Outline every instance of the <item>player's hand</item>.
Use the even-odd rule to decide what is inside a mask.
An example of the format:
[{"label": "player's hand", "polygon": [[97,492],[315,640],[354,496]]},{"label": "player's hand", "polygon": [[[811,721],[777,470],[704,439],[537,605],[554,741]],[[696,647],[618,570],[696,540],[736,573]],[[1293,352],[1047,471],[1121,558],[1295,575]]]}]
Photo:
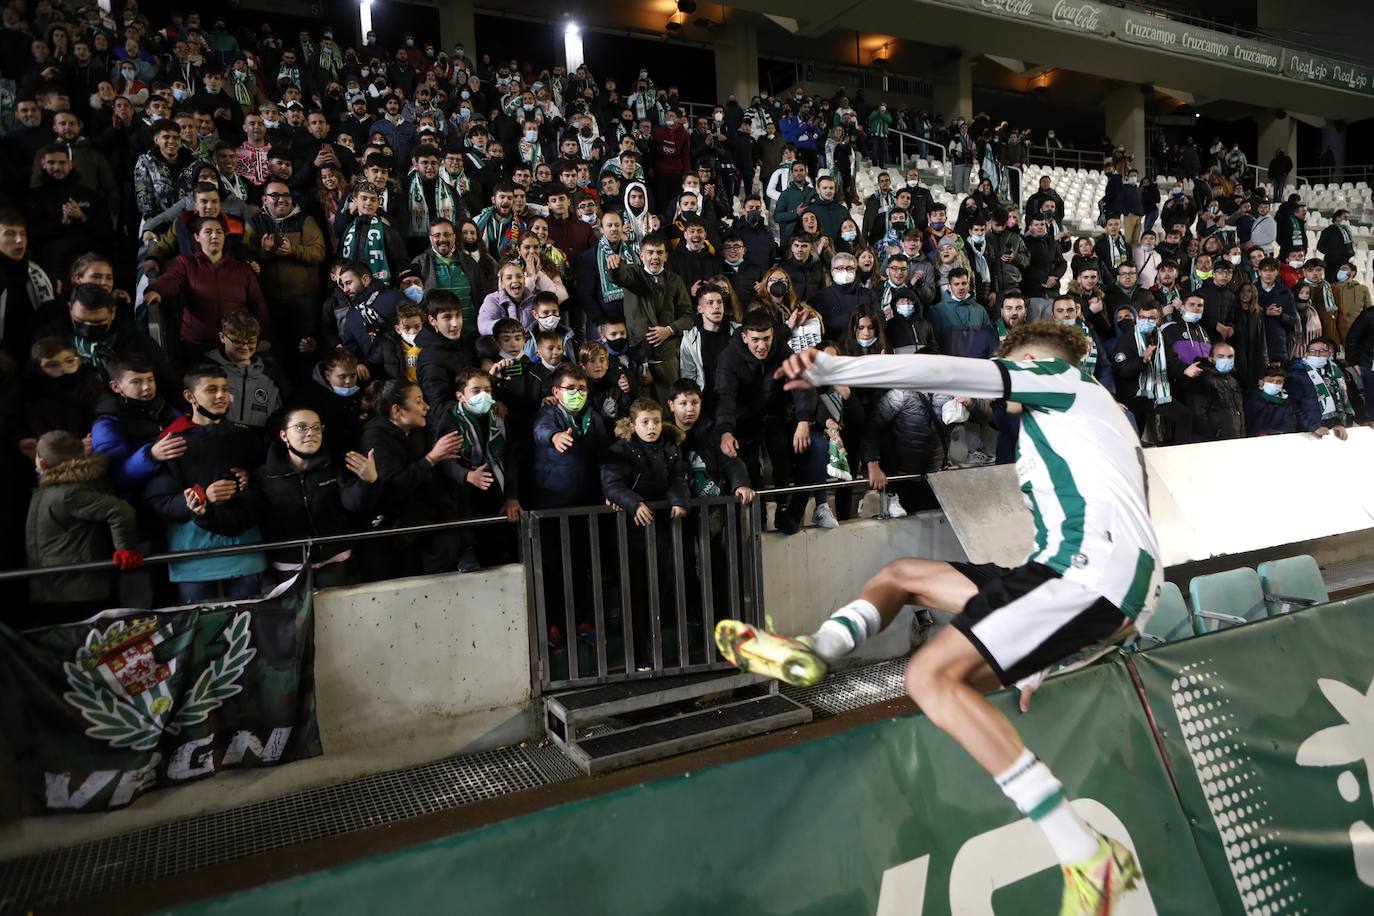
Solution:
[{"label": "player's hand", "polygon": [[643,527],[652,524],[653,520],[653,511],[648,507],[646,503],[642,502],[637,505],[633,518],[636,525]]},{"label": "player's hand", "polygon": [[738,453],[738,442],[732,433],[726,432],[721,437],[719,446],[721,451],[725,456],[733,459],[737,457]]},{"label": "player's hand", "polygon": [[814,366],[819,356],[819,351],[814,348],[809,348],[801,352],[790,356],[774,374],[775,378],[788,380],[784,386],[785,390],[794,390],[815,387],[803,377],[804,373]]}]

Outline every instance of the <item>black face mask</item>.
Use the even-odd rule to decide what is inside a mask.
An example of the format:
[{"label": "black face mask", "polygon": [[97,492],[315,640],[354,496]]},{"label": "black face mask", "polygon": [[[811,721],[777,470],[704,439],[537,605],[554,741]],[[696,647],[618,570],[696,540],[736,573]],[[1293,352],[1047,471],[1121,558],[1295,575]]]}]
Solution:
[{"label": "black face mask", "polygon": [[314,455],[301,452],[291,445],[288,441],[284,441],[284,445],[289,452],[296,457],[304,461],[308,461],[314,457]]},{"label": "black face mask", "polygon": [[478,251],[480,244],[480,240],[475,239],[470,241],[464,239],[463,246],[466,251]]},{"label": "black face mask", "polygon": [[628,346],[628,338],[623,338],[619,339],[602,341],[607,349],[612,355],[619,356],[625,352]]},{"label": "black face mask", "polygon": [[72,319],[72,324],[75,335],[90,340],[100,340],[106,338],[111,330],[111,323],[96,323]]},{"label": "black face mask", "polygon": [[775,280],[769,284],[768,291],[773,298],[781,300],[785,298],[789,287],[786,282],[779,280]]},{"label": "black face mask", "polygon": [[1133,319],[1125,318],[1117,322],[1120,331],[1124,333],[1130,333],[1134,328],[1137,322]]},{"label": "black face mask", "polygon": [[217,423],[224,420],[228,412],[212,412],[201,405],[197,402],[195,406],[196,413],[212,422]]}]

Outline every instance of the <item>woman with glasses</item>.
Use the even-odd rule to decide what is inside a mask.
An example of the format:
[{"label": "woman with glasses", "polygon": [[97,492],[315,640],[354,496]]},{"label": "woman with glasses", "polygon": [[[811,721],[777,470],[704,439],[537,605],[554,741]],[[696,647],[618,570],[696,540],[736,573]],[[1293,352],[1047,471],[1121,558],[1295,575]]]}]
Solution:
[{"label": "woman with glasses", "polygon": [[[252,484],[246,492],[259,502],[257,515],[266,542],[341,534],[365,528],[376,493],[378,473],[374,455],[347,450],[341,464],[335,463],[324,446],[326,428],[317,412],[307,408],[293,408],[285,414],[282,428],[269,447],[265,463],[254,472]],[[308,559],[315,571],[314,586],[321,587],[345,584],[351,548],[342,542],[312,546]],[[272,568],[279,581],[297,573],[302,567],[303,552],[298,548],[286,548],[271,553]]]}]

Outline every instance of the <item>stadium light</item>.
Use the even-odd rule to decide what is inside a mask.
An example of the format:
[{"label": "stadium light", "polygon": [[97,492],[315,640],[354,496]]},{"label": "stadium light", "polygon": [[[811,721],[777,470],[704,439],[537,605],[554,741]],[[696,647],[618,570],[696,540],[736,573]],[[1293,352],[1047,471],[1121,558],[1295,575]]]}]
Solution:
[{"label": "stadium light", "polygon": [[371,0],[360,0],[359,11],[360,37],[365,38],[368,32],[372,32]]},{"label": "stadium light", "polygon": [[564,33],[565,55],[565,61],[567,72],[571,73],[583,64],[585,59],[584,54],[583,42],[580,35],[580,28],[576,22],[570,21],[566,24]]}]

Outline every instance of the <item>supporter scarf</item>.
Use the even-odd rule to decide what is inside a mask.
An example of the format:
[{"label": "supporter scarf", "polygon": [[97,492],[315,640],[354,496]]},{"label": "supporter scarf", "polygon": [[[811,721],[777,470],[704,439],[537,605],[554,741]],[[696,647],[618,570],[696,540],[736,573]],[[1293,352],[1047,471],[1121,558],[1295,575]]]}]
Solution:
[{"label": "supporter scarf", "polygon": [[1081,363],[1081,367],[1085,373],[1095,377],[1095,371],[1098,354],[1096,344],[1091,331],[1083,321],[1079,320],[1076,324],[1082,331],[1088,343],[1089,348],[1087,353]]},{"label": "supporter scarf", "polygon": [[231,87],[236,103],[245,108],[251,108],[253,104],[253,99],[249,84],[249,74],[245,73],[240,74],[236,72],[230,80]]},{"label": "supporter scarf", "polygon": [[356,217],[345,232],[340,254],[347,260],[352,261],[362,260],[367,264],[370,275],[384,283],[390,283],[391,273],[385,247],[385,227],[379,217]]},{"label": "supporter scarf", "polygon": [[1304,364],[1309,379],[1314,386],[1321,410],[1322,420],[1334,419],[1339,422],[1344,422],[1345,418],[1352,416],[1353,412],[1347,393],[1346,384],[1339,368],[1333,362],[1329,361],[1321,371]]},{"label": "supporter scarf", "polygon": [[307,61],[315,58],[315,47],[313,41],[306,39],[301,39],[299,43],[303,59]]},{"label": "supporter scarf", "polygon": [[116,354],[119,342],[117,333],[111,333],[104,338],[97,340],[89,339],[75,334],[70,337],[72,343],[82,364],[93,368],[104,376],[106,361]]},{"label": "supporter scarf", "polygon": [[1000,172],[994,154],[993,148],[990,142],[985,149],[982,164],[982,176],[989,180],[994,191],[998,191]]},{"label": "supporter scarf", "polygon": [[[1158,405],[1171,403],[1172,397],[1168,374],[1165,347],[1158,341],[1153,358],[1145,367],[1140,376],[1136,396],[1145,398]],[[1143,355],[1148,345],[1145,340],[1144,333],[1136,329],[1134,334],[1139,354]]]},{"label": "supporter scarf", "polygon": [[598,241],[597,258],[600,285],[601,301],[606,302],[623,300],[624,290],[611,279],[611,272],[607,264],[607,258],[612,254],[619,254],[625,264],[635,264],[639,263],[637,254],[632,246],[622,241],[620,250],[616,251],[606,239],[602,238]]},{"label": "supporter scarf", "polygon": [[[429,228],[430,218],[423,188],[423,177],[417,172],[412,173],[408,191],[410,210],[410,236],[427,235]],[[454,221],[456,213],[451,187],[443,180],[435,178],[435,212],[434,217]]]},{"label": "supporter scarf", "polygon": [[1336,227],[1343,237],[1343,243],[1348,249],[1352,244],[1352,239],[1351,234],[1347,225],[1339,223],[1335,223]]},{"label": "supporter scarf", "polygon": [[[491,411],[484,415],[474,416],[455,402],[451,408],[455,417],[463,427],[462,454],[467,463],[474,468],[486,464],[503,493],[505,489],[504,461],[506,453],[506,433],[504,420]],[[477,425],[482,423],[486,423],[486,435],[485,448],[481,444]]]},{"label": "supporter scarf", "polygon": [[1005,323],[1005,319],[998,318],[996,326],[999,342],[1005,339],[1010,330]]},{"label": "supporter scarf", "polygon": [[354,307],[358,309],[365,328],[370,338],[374,339],[386,331],[387,321],[375,310],[374,303],[386,287],[382,285]]},{"label": "supporter scarf", "polygon": [[1322,307],[1328,315],[1334,315],[1337,311],[1337,306],[1332,295],[1331,286],[1329,282],[1323,280],[1319,284],[1307,283],[1320,293]]},{"label": "supporter scarf", "polygon": [[1165,306],[1171,305],[1179,300],[1180,294],[1176,286],[1167,288],[1163,287],[1156,287],[1157,291],[1163,295]]},{"label": "supporter scarf", "polygon": [[689,475],[689,490],[692,496],[697,497],[719,496],[721,492],[717,483],[711,478],[703,459],[698,452],[691,450],[686,450]]},{"label": "supporter scarf", "polygon": [[296,66],[289,66],[282,64],[279,69],[277,76],[278,84],[284,78],[288,80],[292,85],[301,86],[300,68]]},{"label": "supporter scarf", "polygon": [[440,179],[444,181],[460,196],[466,195],[469,191],[471,186],[470,182],[465,172],[461,171],[456,174],[450,173],[445,169],[441,167],[440,174]]},{"label": "supporter scarf", "polygon": [[967,248],[972,252],[974,266],[980,280],[986,284],[990,279],[990,271],[985,255],[984,257],[985,243],[977,243],[970,241]]},{"label": "supporter scarf", "polygon": [[1289,398],[1288,394],[1286,390],[1281,390],[1278,395],[1271,395],[1261,389],[1260,395],[1263,400],[1269,403],[1277,405],[1282,405],[1288,402]]},{"label": "supporter scarf", "polygon": [[485,242],[488,251],[498,258],[504,257],[514,243],[516,235],[524,229],[524,224],[517,220],[514,215],[503,218],[497,216],[494,206],[483,209],[474,221]]},{"label": "supporter scarf", "polygon": [[1125,261],[1128,255],[1127,247],[1124,238],[1119,235],[1114,238],[1108,236],[1108,241],[1109,253],[1111,260],[1111,268],[1115,268]]}]

